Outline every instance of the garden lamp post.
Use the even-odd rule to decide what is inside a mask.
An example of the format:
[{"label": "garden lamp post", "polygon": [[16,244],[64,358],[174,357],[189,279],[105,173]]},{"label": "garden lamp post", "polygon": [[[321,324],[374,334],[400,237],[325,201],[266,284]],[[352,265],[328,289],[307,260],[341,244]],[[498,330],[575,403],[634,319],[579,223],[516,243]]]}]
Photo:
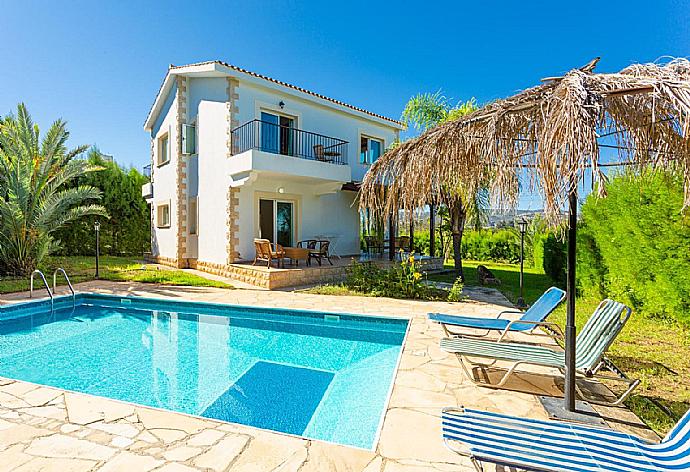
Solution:
[{"label": "garden lamp post", "polygon": [[520,290],[519,297],[517,301],[517,308],[524,308],[527,306],[524,300],[524,238],[527,228],[528,223],[526,218],[522,216],[517,223],[520,233],[521,237],[520,248],[520,273],[519,280]]},{"label": "garden lamp post", "polygon": [[95,235],[96,246],[95,261],[95,278],[98,279],[99,277],[99,239],[100,227],[100,223],[99,221],[95,221],[94,225]]}]

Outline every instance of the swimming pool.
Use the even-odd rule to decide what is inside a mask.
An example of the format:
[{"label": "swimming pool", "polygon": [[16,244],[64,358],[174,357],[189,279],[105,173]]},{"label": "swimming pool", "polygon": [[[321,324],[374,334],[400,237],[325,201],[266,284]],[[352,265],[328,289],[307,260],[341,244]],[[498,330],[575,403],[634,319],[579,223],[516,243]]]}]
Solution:
[{"label": "swimming pool", "polygon": [[74,304],[71,297],[57,297],[53,311],[47,301],[24,303],[0,308],[0,376],[181,412],[368,449],[374,447],[409,322],[401,319],[155,299],[78,293]]}]

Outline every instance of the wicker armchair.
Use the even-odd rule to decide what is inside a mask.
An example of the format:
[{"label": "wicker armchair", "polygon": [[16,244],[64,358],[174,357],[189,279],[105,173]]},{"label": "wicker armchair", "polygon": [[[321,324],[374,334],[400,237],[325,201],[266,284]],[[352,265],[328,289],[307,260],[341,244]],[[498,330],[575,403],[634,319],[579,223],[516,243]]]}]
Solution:
[{"label": "wicker armchair", "polygon": [[284,261],[285,253],[282,246],[276,243],[272,243],[266,239],[254,239],[255,249],[256,253],[253,265],[255,265],[259,261],[266,262],[269,269],[273,260],[276,260],[279,267],[284,265]]},{"label": "wicker armchair", "polygon": [[395,243],[398,250],[402,250],[405,252],[410,252],[410,239],[412,239],[408,236],[398,236],[396,239]]},{"label": "wicker armchair", "polygon": [[317,240],[313,239],[309,239],[305,240],[302,240],[297,242],[297,247],[302,248],[304,248],[312,250],[316,249]]},{"label": "wicker armchair", "polygon": [[383,254],[383,243],[380,239],[375,236],[364,236],[364,239],[366,247],[366,251],[368,255],[375,254]]},{"label": "wicker armchair", "polygon": [[322,259],[327,259],[331,266],[333,264],[331,260],[329,252],[330,241],[326,240],[316,240],[317,246],[310,251],[310,259],[316,259],[320,267],[322,264]]}]

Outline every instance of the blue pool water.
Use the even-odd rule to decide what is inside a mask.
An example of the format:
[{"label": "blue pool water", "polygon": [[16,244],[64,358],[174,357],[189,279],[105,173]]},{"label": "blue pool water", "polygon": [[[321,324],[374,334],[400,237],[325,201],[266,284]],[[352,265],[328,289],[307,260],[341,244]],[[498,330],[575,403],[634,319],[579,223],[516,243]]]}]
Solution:
[{"label": "blue pool water", "polygon": [[81,392],[364,448],[373,448],[407,328],[407,320],[237,306],[83,294],[79,294],[74,307],[71,298],[58,298],[52,313],[48,302],[34,302],[0,309],[0,376],[8,377]]}]

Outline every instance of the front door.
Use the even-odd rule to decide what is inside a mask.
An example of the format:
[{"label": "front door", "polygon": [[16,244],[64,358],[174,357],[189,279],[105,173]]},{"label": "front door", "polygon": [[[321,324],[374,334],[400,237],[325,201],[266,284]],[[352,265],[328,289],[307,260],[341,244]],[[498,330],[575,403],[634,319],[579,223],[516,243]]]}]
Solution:
[{"label": "front door", "polygon": [[293,202],[265,199],[259,199],[259,237],[265,239],[276,242],[284,247],[291,247],[294,242],[294,231],[295,227],[294,220],[294,206]]}]

